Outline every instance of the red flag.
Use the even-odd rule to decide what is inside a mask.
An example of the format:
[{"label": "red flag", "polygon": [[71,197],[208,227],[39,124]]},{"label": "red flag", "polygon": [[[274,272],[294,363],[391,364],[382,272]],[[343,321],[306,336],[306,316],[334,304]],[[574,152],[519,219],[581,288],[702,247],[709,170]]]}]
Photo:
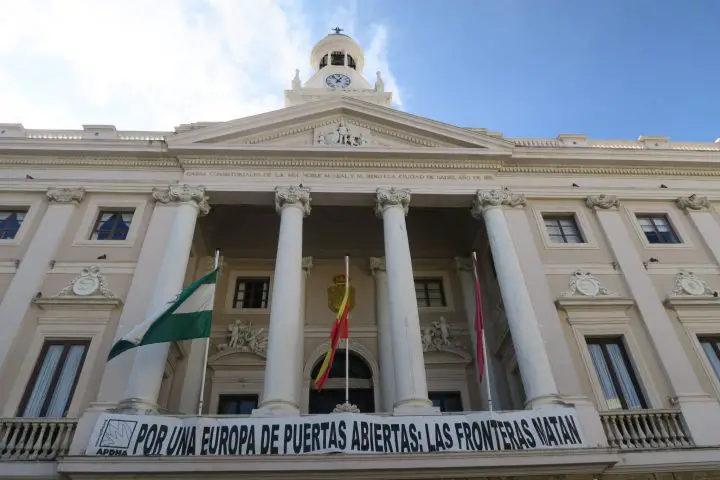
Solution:
[{"label": "red flag", "polygon": [[484,331],[481,294],[477,260],[475,253],[474,251],[472,255],[473,266],[473,270],[475,285],[475,303],[476,307],[475,314],[474,325],[476,333],[476,360],[478,365],[479,375],[479,381],[482,382],[485,363],[484,340]]}]

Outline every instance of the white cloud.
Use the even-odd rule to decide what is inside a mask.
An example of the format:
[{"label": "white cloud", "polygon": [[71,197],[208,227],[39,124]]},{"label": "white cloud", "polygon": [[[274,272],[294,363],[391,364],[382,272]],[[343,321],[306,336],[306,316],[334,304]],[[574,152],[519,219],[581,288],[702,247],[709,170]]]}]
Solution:
[{"label": "white cloud", "polygon": [[[313,32],[309,25],[313,3],[299,0],[102,0],[23,0],[4,4],[0,26],[0,123],[21,122],[27,128],[78,128],[83,124],[114,124],[120,129],[170,129],[180,123],[229,120],[283,107],[283,90],[289,87],[295,68],[299,68],[306,78],[308,56],[313,43],[329,31]],[[387,27],[373,25],[366,51],[366,74],[373,83],[376,67],[383,71],[386,89],[394,92],[398,104],[400,97],[386,59]],[[352,18],[357,6],[353,0],[338,6],[332,16],[338,20]],[[348,30],[355,28],[354,22],[348,22]]]}]

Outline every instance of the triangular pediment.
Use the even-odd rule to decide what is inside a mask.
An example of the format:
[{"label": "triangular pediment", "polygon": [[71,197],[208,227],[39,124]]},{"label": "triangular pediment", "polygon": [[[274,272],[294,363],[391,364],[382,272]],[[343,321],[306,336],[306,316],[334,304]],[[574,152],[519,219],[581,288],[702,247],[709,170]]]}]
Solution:
[{"label": "triangular pediment", "polygon": [[499,152],[511,152],[512,144],[504,140],[479,131],[456,127],[348,97],[340,97],[336,99],[324,100],[221,123],[207,124],[187,129],[167,138],[169,149],[194,147],[210,149],[214,146],[220,149],[257,147],[266,148],[310,150],[321,149],[403,149],[424,148],[447,149],[482,149]]}]

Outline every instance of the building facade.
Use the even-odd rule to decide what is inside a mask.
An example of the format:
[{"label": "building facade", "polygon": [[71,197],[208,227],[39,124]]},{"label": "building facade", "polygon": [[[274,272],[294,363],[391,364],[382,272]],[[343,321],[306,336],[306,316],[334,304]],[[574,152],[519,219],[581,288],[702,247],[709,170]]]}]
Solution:
[{"label": "building facade", "polygon": [[[170,132],[117,131],[112,125],[88,125],[77,131],[35,131],[16,124],[0,124],[0,478],[391,478],[516,478],[629,479],[720,478],[720,169],[720,144],[674,142],[662,136],[603,142],[565,133],[553,139],[509,138],[490,130],[449,125],[394,110],[380,73],[372,84],[363,75],[363,50],[338,30],[319,41],[310,55],[314,74],[303,82],[296,73],[281,110],[225,122],[182,125]],[[211,338],[138,347],[106,362],[111,344],[211,269],[216,248],[221,252]],[[351,289],[350,350],[339,350],[326,388],[318,392],[312,381],[324,359],[348,255]],[[471,253],[476,251],[489,372],[481,377],[477,361],[476,300]]]}]

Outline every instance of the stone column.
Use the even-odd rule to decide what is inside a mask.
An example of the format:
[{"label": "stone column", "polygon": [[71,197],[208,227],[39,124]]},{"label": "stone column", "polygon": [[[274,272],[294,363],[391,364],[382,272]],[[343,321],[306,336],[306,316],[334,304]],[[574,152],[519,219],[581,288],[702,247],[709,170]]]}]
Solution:
[{"label": "stone column", "polygon": [[304,351],[303,259],[302,255],[303,219],[310,214],[310,189],[301,187],[292,186],[288,187],[277,187],[275,191],[275,207],[281,218],[275,269],[271,297],[268,345],[262,404],[253,414],[260,416],[284,416],[299,415]]},{"label": "stone column", "polygon": [[678,207],[686,212],[707,245],[717,263],[720,263],[720,226],[711,211],[711,205],[707,197],[698,197],[694,194],[687,197],[680,197],[675,200]]},{"label": "stone column", "polygon": [[389,308],[388,285],[385,262],[384,258],[371,257],[370,262],[370,269],[375,281],[375,309],[377,325],[377,333],[379,357],[380,377],[382,405],[382,411],[391,412],[395,401],[395,377],[393,353],[393,346]]},{"label": "stone column", "polygon": [[526,202],[524,196],[511,193],[508,189],[498,190],[477,191],[472,210],[473,217],[484,219],[496,271],[517,361],[527,398],[526,405],[532,408],[558,401],[558,391],[553,375],[550,362],[543,342],[538,322],[513,242],[503,209],[524,206]]},{"label": "stone column", "polygon": [[720,444],[720,406],[715,398],[703,391],[700,381],[678,336],[678,332],[675,328],[649,275],[626,227],[619,209],[619,200],[612,195],[587,196],[586,203],[587,207],[594,210],[634,300],[646,331],[658,354],[657,357],[667,377],[672,392],[671,403],[679,405],[696,445],[705,446]]},{"label": "stone column", "polygon": [[[151,316],[157,315],[167,308],[168,304],[183,288],[197,217],[207,214],[210,209],[204,187],[193,187],[186,185],[172,185],[166,189],[153,189],[153,197],[158,203],[157,208],[173,208],[175,212],[170,235],[165,245],[158,245],[158,253],[162,252],[163,258],[158,270],[152,297],[146,314],[141,321]],[[157,400],[166,364],[169,344],[162,343],[139,347],[134,358],[131,374],[125,392],[125,398],[120,404],[120,410],[140,412],[157,412]]]},{"label": "stone column", "polygon": [[45,275],[63,237],[71,217],[79,204],[85,196],[85,191],[81,188],[77,189],[63,188],[51,188],[46,193],[50,203],[15,273],[11,282],[6,291],[0,304],[0,321],[2,325],[2,333],[0,337],[0,367],[2,367],[34,298],[41,287]]},{"label": "stone column", "polygon": [[388,285],[390,324],[395,372],[395,393],[394,414],[428,414],[439,413],[439,409],[433,407],[429,400],[418,310],[414,286],[414,277],[405,218],[408,212],[411,195],[409,189],[378,188],[376,192],[375,212],[383,221],[386,268]]}]

